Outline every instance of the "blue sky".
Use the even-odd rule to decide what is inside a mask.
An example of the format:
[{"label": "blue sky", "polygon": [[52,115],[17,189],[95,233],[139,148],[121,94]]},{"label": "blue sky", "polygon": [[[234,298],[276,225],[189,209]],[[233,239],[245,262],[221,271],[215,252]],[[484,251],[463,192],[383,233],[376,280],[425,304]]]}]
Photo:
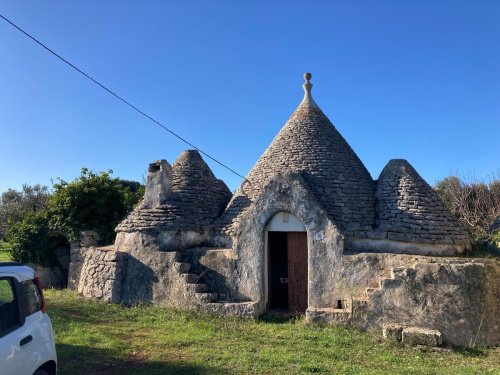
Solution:
[{"label": "blue sky", "polygon": [[[500,1],[210,1],[2,1],[0,12],[54,50],[210,154],[245,176],[302,99],[302,73],[312,71],[313,97],[365,164],[374,179],[390,158],[406,158],[430,184],[452,173],[484,179],[500,167]],[[51,178],[75,179],[83,165],[97,171],[112,169],[117,177],[142,181],[149,162],[163,158],[171,163],[188,147],[89,82],[0,19],[0,191],[19,187],[25,182],[51,185]],[[207,159],[214,172],[234,190],[242,180]]]}]

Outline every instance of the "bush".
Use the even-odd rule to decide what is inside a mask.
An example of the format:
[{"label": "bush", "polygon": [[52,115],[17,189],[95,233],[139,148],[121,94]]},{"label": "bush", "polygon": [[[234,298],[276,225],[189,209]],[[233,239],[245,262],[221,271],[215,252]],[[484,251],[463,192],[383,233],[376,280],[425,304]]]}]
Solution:
[{"label": "bush", "polygon": [[494,175],[486,182],[464,179],[457,176],[450,176],[436,183],[435,190],[450,210],[459,220],[473,235],[477,240],[489,236],[491,232],[491,227],[495,220],[500,217],[500,177]]},{"label": "bush", "polygon": [[46,266],[52,265],[55,261],[53,251],[54,250],[50,240],[50,236],[49,221],[45,211],[41,212],[27,214],[21,222],[14,225],[9,226],[7,233],[7,237],[10,242],[11,248],[11,255],[14,260],[26,263],[34,263]]},{"label": "bush", "polygon": [[111,179],[110,172],[102,172],[98,174],[83,168],[79,177],[72,182],[68,183],[60,179],[58,183],[54,185],[53,195],[49,200],[47,209],[51,228],[65,234],[71,242],[79,241],[79,232],[83,230],[97,230],[104,242],[109,243],[113,240],[115,227],[133,207],[140,198],[140,190],[137,186],[135,194],[130,187],[130,181],[125,187],[119,179]]},{"label": "bush", "polygon": [[12,246],[12,258],[17,261],[34,263],[47,266],[56,264],[55,250],[68,242],[78,242],[80,230],[97,230],[105,243],[111,243],[114,237],[114,229],[117,225],[141,198],[144,192],[144,187],[137,182],[125,181],[110,177],[111,171],[107,172],[95,173],[83,167],[79,177],[69,183],[60,179],[53,187],[53,193],[50,197],[45,210],[25,215],[21,222],[14,225],[9,225],[7,232],[7,237]]}]

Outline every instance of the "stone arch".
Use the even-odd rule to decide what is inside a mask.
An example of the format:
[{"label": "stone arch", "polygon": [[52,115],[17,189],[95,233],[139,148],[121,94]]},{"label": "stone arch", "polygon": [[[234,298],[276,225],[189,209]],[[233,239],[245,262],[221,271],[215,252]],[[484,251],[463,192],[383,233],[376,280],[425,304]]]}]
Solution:
[{"label": "stone arch", "polygon": [[306,228],[302,221],[295,215],[289,212],[285,211],[280,211],[272,216],[265,227],[265,230],[269,231],[286,232],[306,232]]},{"label": "stone arch", "polygon": [[266,290],[266,227],[277,213],[284,212],[294,215],[303,223],[307,233],[307,245],[309,254],[308,267],[308,307],[328,307],[332,302],[330,295],[335,286],[335,281],[333,276],[341,263],[340,257],[344,248],[344,240],[342,235],[308,187],[302,176],[296,173],[276,174],[273,181],[266,186],[258,198],[253,201],[245,212],[233,227],[232,246],[233,255],[236,260],[236,276],[234,284],[237,288],[236,293],[241,299],[248,299],[258,302],[258,309],[261,313],[266,310],[267,299]]}]

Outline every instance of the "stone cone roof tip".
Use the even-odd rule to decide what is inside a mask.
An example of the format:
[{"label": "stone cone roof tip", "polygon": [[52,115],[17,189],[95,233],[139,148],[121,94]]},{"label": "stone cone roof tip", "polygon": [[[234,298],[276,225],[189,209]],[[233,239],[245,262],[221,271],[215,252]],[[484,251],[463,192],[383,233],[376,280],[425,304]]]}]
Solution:
[{"label": "stone cone roof tip", "polygon": [[388,231],[388,239],[412,242],[443,244],[470,244],[470,237],[468,233],[446,207],[432,187],[424,180],[407,160],[401,159],[391,159],[382,171],[378,180],[376,193],[377,201],[377,230]]},{"label": "stone cone roof tip", "polygon": [[302,101],[299,106],[304,106],[313,107],[319,109],[319,107],[315,102],[312,97],[311,91],[312,91],[313,84],[310,83],[310,79],[312,78],[312,74],[310,73],[305,73],[304,76],[305,81],[307,81],[303,84],[304,92],[304,97]]},{"label": "stone cone roof tip", "polygon": [[238,218],[259,195],[276,173],[296,172],[302,175],[312,192],[338,226],[346,232],[357,230],[371,230],[374,220],[374,182],[359,158],[312,98],[311,73],[306,73],[303,77],[307,80],[303,86],[305,93],[303,100],[246,177],[250,183],[244,182],[234,195],[222,217],[222,224],[227,225],[238,222]]},{"label": "stone cone roof tip", "polygon": [[222,212],[231,198],[232,194],[224,182],[216,178],[197,150],[186,150],[177,158],[172,167],[172,191],[168,196],[165,204],[154,208],[147,208],[139,206],[117,227],[117,231],[123,231],[130,232],[149,229],[175,230],[180,229],[197,229],[211,224]]}]

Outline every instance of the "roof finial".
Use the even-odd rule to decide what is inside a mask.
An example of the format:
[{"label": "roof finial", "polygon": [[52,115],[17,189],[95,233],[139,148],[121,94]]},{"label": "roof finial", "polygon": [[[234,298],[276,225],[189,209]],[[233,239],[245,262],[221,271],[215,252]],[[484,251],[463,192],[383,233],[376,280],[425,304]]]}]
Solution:
[{"label": "roof finial", "polygon": [[305,81],[306,81],[303,85],[303,86],[305,93],[304,98],[301,104],[304,104],[311,107],[315,107],[319,108],[312,98],[311,91],[313,84],[310,83],[311,77],[312,79],[312,74],[310,73],[305,73],[304,76]]}]

